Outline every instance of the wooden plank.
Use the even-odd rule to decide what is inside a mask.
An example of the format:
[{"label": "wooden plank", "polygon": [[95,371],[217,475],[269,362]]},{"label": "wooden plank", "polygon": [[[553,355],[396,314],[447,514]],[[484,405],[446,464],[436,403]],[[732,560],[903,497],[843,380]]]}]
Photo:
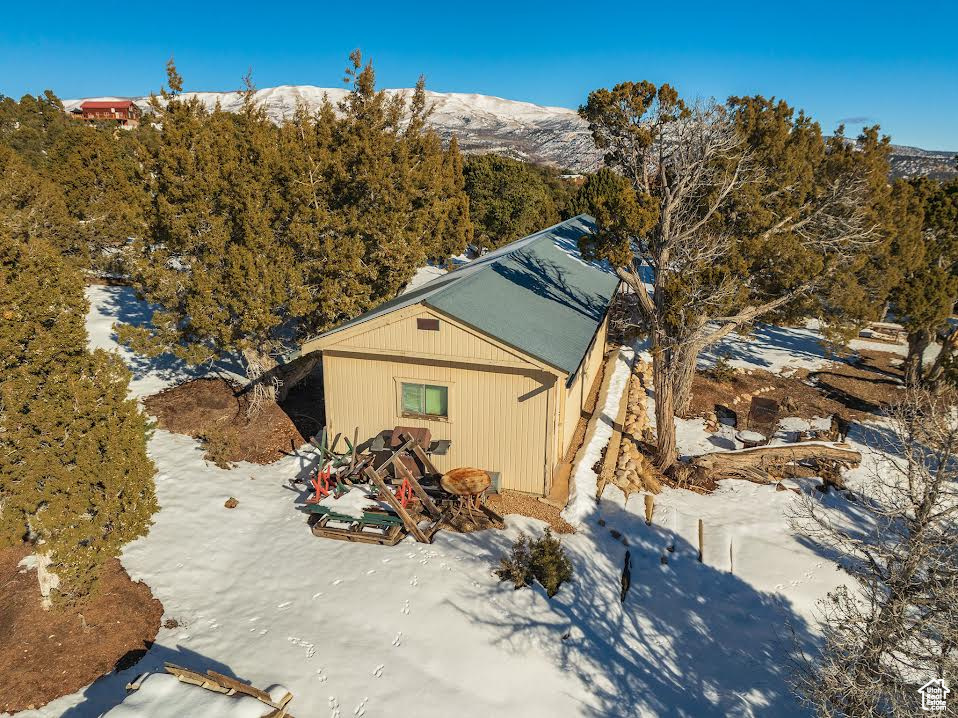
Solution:
[{"label": "wooden plank", "polygon": [[443,523],[447,518],[451,510],[447,510],[443,511],[434,523],[427,529],[426,534],[431,541],[436,532],[440,529]]},{"label": "wooden plank", "polygon": [[251,685],[209,669],[207,675],[221,685],[237,693],[241,693],[251,696],[264,703],[274,708],[278,708],[286,703],[275,703],[268,693]]},{"label": "wooden plank", "polygon": [[179,681],[199,686],[209,690],[221,693],[228,693],[230,689],[221,685],[208,675],[201,674],[170,663],[165,663],[164,667],[167,672],[174,675]]},{"label": "wooden plank", "polygon": [[410,437],[402,446],[395,450],[391,456],[376,470],[378,475],[385,478],[385,473],[389,466],[395,466],[400,463],[400,457],[402,453],[406,452],[409,448],[415,444],[415,440]]},{"label": "wooden plank", "polygon": [[410,447],[413,452],[422,464],[426,473],[431,474],[437,474],[441,473],[430,460],[420,444],[413,436],[408,433],[404,432],[399,436],[409,438],[403,448]]},{"label": "wooden plank", "polygon": [[409,531],[420,543],[430,543],[429,539],[419,528],[417,524],[406,510],[399,502],[379,474],[368,468],[364,472],[367,476],[379,489],[385,499],[401,518]]},{"label": "wooden plank", "polygon": [[393,466],[403,478],[408,481],[415,494],[422,503],[428,514],[434,518],[440,518],[441,512],[422,487],[418,481],[401,461],[396,461]]},{"label": "wooden plank", "polygon": [[329,527],[319,521],[311,530],[314,536],[330,539],[391,546],[399,542],[406,534],[404,527],[399,525],[393,526],[381,533],[374,533],[342,528]]},{"label": "wooden plank", "polygon": [[427,473],[432,474],[441,474],[428,457],[422,447],[417,444],[415,444],[412,449],[417,458],[421,461]]},{"label": "wooden plank", "polygon": [[354,435],[351,450],[351,458],[349,466],[349,470],[352,471],[354,470],[356,462],[358,437],[359,430],[358,425],[354,431]]}]

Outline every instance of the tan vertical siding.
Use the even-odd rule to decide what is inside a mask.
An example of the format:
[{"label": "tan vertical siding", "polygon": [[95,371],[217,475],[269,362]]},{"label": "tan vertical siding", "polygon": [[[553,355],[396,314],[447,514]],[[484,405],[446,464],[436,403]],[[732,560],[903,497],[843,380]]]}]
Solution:
[{"label": "tan vertical siding", "polygon": [[560,460],[568,448],[572,439],[586,399],[593,386],[602,365],[607,335],[607,317],[600,326],[593,342],[572,384],[566,389],[564,394],[565,406],[562,435],[562,449],[558,454],[556,461]]},{"label": "tan vertical siding", "polygon": [[[554,461],[548,448],[548,423],[551,419],[547,395],[556,377],[532,367],[526,369],[400,358],[355,352],[334,347],[323,352],[325,402],[328,431],[349,434],[358,426],[360,437],[369,437],[398,425],[429,427],[434,439],[450,439],[452,443],[449,453],[434,459],[438,469],[444,471],[460,466],[473,466],[501,473],[501,487],[538,494],[543,492],[547,469]],[[448,386],[449,421],[402,417],[400,410],[398,384],[403,378]]]},{"label": "tan vertical siding", "polygon": [[[478,333],[458,326],[440,314],[431,312],[422,306],[414,306],[385,318],[379,322],[371,322],[367,330],[351,334],[348,338],[335,344],[337,351],[347,348],[364,349],[382,349],[391,348],[400,349],[404,352],[443,358],[454,357],[495,363],[504,362],[525,362],[517,353],[511,353],[491,343]],[[417,328],[417,318],[438,319],[439,330],[421,330]]]}]

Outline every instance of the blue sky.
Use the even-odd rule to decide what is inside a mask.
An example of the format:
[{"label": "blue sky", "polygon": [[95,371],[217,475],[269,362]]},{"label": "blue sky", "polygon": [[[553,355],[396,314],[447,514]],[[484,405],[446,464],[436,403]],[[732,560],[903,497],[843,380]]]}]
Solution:
[{"label": "blue sky", "polygon": [[165,61],[173,52],[188,90],[234,90],[249,66],[259,87],[289,84],[340,86],[346,56],[356,46],[375,61],[380,87],[410,86],[423,73],[431,90],[480,93],[576,108],[591,90],[625,80],[669,81],[686,96],[774,95],[806,109],[829,130],[843,120],[852,134],[866,123],[879,123],[896,143],[958,151],[958,3],[923,0],[908,2],[733,2],[610,3],[600,0],[572,3],[421,2],[242,2],[74,2],[7,3],[0,12],[0,93],[16,97],[50,88],[62,97],[144,94],[163,83]]}]

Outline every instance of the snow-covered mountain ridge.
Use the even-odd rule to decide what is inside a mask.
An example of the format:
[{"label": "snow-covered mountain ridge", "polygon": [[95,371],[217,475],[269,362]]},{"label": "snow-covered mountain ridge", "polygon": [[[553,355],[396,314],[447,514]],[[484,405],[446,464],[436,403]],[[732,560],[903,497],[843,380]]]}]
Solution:
[{"label": "snow-covered mountain ridge", "polygon": [[[443,93],[426,91],[434,110],[429,122],[446,141],[455,134],[462,149],[471,153],[490,152],[528,161],[546,164],[576,172],[594,171],[601,163],[601,154],[594,146],[586,123],[573,109],[544,106],[486,95],[465,93]],[[257,90],[256,99],[264,105],[271,118],[278,123],[291,116],[300,102],[312,109],[318,108],[325,95],[335,104],[347,93],[343,88],[323,88],[307,85],[289,85]],[[946,176],[955,174],[954,152],[929,151],[912,147],[894,146],[891,159],[893,176],[929,175]],[[211,109],[218,101],[223,109],[235,112],[242,104],[242,94],[235,92],[185,92],[184,96],[196,96]],[[104,97],[67,100],[63,103],[68,111],[86,100],[120,99]],[[390,94],[410,95],[413,90],[407,88],[385,90]],[[142,109],[148,110],[148,97],[133,98]]]}]

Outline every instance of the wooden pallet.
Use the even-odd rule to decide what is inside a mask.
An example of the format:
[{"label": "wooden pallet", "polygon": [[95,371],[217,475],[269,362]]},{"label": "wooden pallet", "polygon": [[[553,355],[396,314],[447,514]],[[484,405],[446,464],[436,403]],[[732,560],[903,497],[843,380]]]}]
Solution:
[{"label": "wooden pallet", "polygon": [[[388,503],[391,511],[403,524],[383,527],[379,522],[367,523],[358,518],[350,522],[343,516],[315,514],[308,520],[312,533],[317,537],[393,546],[410,533],[420,542],[429,543],[449,514],[448,510],[441,510],[402,460],[404,456],[415,456],[428,473],[437,474],[435,467],[414,437],[404,432],[399,434],[402,444],[394,449],[388,459],[377,468],[372,467],[372,456],[357,456],[355,451],[358,429],[351,445],[351,455],[335,455],[335,448],[339,435],[334,440],[331,448],[326,449],[325,434],[314,445],[349,466],[349,475],[354,482],[361,477],[378,490],[381,500]],[[400,502],[387,483],[390,468],[399,480],[407,482],[426,515],[430,518],[431,522],[426,528],[420,528],[413,515]],[[335,526],[330,523],[349,523],[345,526]]]},{"label": "wooden pallet", "polygon": [[359,520],[347,527],[333,526],[328,525],[332,521],[336,521],[332,517],[324,515],[315,515],[318,517],[310,520],[311,530],[314,536],[339,540],[393,546],[405,537],[407,533],[404,527],[400,525],[396,525],[385,528],[378,526],[367,526],[363,521]]}]

